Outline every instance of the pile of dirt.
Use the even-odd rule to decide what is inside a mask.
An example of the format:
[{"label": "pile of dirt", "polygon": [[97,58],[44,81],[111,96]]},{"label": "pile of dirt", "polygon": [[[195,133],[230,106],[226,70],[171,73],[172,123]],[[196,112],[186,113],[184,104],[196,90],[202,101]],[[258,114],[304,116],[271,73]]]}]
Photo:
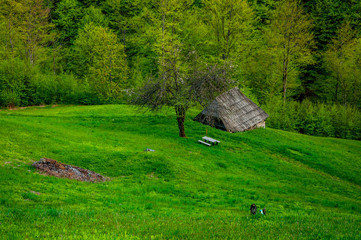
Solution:
[{"label": "pile of dirt", "polygon": [[97,182],[98,181],[106,181],[110,179],[92,171],[85,169],[80,168],[75,166],[69,165],[64,164],[56,161],[56,160],[45,158],[43,158],[39,161],[34,163],[31,165],[38,169],[42,172],[48,175],[51,175],[56,177],[74,179],[81,181]]}]

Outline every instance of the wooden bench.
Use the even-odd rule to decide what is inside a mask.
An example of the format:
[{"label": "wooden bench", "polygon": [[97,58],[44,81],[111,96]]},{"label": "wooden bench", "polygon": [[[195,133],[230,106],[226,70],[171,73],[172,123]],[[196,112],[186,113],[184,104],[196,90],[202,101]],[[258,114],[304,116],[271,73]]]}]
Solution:
[{"label": "wooden bench", "polygon": [[201,140],[198,140],[199,143],[209,146],[210,146],[212,145],[208,143]]},{"label": "wooden bench", "polygon": [[208,142],[212,144],[213,145],[218,145],[216,144],[220,143],[220,141],[210,138],[206,136],[205,135],[202,139],[206,142]]}]

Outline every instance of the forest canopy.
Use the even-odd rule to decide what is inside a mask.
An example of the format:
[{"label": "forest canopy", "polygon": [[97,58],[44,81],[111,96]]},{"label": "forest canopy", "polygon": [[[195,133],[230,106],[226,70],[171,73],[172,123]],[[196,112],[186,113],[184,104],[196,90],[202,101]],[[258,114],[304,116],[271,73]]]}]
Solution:
[{"label": "forest canopy", "polygon": [[[201,70],[211,66],[229,64],[235,84],[253,100],[270,111],[271,121],[276,127],[318,135],[359,138],[361,134],[361,28],[361,5],[361,1],[319,0],[304,1],[296,0],[105,0],[2,0],[0,7],[0,106],[7,107],[57,103],[88,104],[120,103],[128,100],[130,94],[150,80],[163,75],[165,61],[171,61],[173,49],[180,49],[175,65],[179,71],[188,76],[190,67],[183,62],[191,55],[197,57],[197,65]],[[347,130],[358,134],[337,133],[327,127],[326,133],[314,131],[308,132],[305,121],[297,123],[302,106],[311,104],[316,109],[323,107],[330,109],[323,118],[351,114],[355,120],[342,120]],[[282,115],[289,115],[296,123],[292,126]],[[340,122],[327,121],[335,130]],[[315,116],[316,110],[309,116]]]}]

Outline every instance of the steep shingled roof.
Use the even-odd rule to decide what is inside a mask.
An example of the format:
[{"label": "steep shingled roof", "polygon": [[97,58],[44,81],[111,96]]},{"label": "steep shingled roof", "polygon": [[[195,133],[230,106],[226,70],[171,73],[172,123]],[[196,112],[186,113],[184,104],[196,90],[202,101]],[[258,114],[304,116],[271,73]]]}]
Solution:
[{"label": "steep shingled roof", "polygon": [[252,129],[258,124],[264,121],[269,115],[265,112],[248,98],[236,87],[232,89],[227,92],[220,95],[211,103],[199,114],[195,118],[194,120],[202,123],[208,125],[227,131],[232,132],[238,132],[247,130]]}]

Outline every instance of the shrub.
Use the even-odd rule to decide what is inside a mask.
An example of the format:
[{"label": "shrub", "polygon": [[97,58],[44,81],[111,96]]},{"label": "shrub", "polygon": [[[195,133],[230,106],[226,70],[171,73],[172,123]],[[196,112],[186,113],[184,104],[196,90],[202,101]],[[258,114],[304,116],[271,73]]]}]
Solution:
[{"label": "shrub", "polygon": [[283,103],[282,99],[272,99],[263,107],[270,116],[267,121],[267,125],[274,128],[290,131],[296,131],[305,134],[317,136],[334,137],[352,139],[361,139],[361,111],[355,107],[332,104],[318,103],[313,103],[308,100],[301,102],[290,101]]},{"label": "shrub", "polygon": [[57,88],[55,80],[56,79],[52,76],[42,74],[38,74],[32,79],[31,86],[34,90],[34,94],[31,96],[32,102],[32,103],[36,105],[41,104],[50,104],[56,102],[56,98]]},{"label": "shrub", "polygon": [[38,74],[34,79],[32,83],[33,87],[35,91],[33,98],[33,102],[36,104],[50,104],[54,103],[75,104],[99,104],[100,102],[96,96],[91,90],[90,86],[86,82],[80,83],[73,75],[69,74],[62,74],[58,75],[48,74],[49,75],[42,74]]},{"label": "shrub", "polygon": [[0,102],[1,106],[6,106],[12,107],[22,105],[27,105],[28,103],[27,93],[32,90],[28,89],[29,79],[31,79],[32,72],[30,70],[22,61],[15,59],[14,60],[2,61],[0,64],[0,86],[1,98]]},{"label": "shrub", "polygon": [[0,92],[0,106],[13,107],[20,105],[21,101],[20,96],[15,91],[11,90],[4,90]]},{"label": "shrub", "polygon": [[297,111],[298,107],[296,102],[286,103],[288,104],[283,104],[283,100],[279,98],[272,98],[264,107],[265,110],[270,116],[271,117],[267,120],[267,124],[275,128],[291,131],[295,129],[297,123],[298,113]]}]

